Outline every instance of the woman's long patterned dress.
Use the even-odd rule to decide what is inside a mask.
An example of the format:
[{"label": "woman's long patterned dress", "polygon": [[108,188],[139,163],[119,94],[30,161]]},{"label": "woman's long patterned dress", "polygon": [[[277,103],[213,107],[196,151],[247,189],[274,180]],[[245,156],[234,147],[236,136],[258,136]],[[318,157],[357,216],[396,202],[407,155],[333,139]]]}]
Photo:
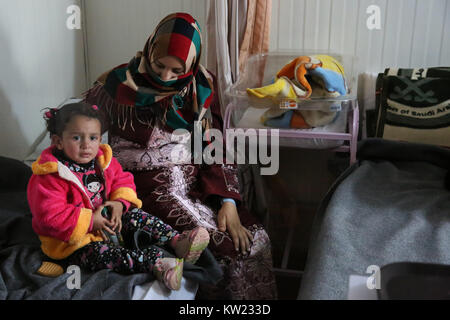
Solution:
[{"label": "woman's long patterned dress", "polygon": [[260,223],[242,206],[237,206],[241,222],[253,234],[253,241],[250,252],[244,255],[236,251],[229,233],[218,231],[217,220],[217,212],[219,208],[219,197],[231,197],[240,200],[236,166],[224,164],[202,165],[192,164],[189,155],[190,151],[186,144],[180,144],[174,140],[171,133],[154,127],[146,148],[140,144],[134,143],[114,135],[110,136],[110,143],[116,157],[125,169],[134,173],[138,196],[143,202],[143,209],[159,217],[176,229],[181,231],[203,225],[210,232],[211,240],[209,248],[223,268],[224,278],[215,288],[200,287],[198,298],[237,299],[276,299],[276,287],[272,269],[271,245],[267,234]]}]

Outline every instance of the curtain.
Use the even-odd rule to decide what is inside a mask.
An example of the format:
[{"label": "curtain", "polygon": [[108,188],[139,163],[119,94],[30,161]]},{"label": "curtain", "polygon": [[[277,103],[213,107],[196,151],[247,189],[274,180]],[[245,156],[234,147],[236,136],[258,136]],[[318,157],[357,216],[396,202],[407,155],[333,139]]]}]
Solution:
[{"label": "curtain", "polygon": [[248,58],[251,55],[259,53],[267,52],[269,48],[270,28],[272,1],[270,0],[249,0],[247,11],[247,18],[245,32],[240,46],[239,57],[239,68],[241,72]]},{"label": "curtain", "polygon": [[206,67],[216,75],[218,82],[219,97],[221,104],[222,116],[229,101],[225,92],[238,78],[239,72],[243,67],[249,55],[268,51],[270,31],[270,20],[272,4],[272,0],[212,0],[207,2],[208,6],[208,12],[205,30],[207,41],[207,46]]}]

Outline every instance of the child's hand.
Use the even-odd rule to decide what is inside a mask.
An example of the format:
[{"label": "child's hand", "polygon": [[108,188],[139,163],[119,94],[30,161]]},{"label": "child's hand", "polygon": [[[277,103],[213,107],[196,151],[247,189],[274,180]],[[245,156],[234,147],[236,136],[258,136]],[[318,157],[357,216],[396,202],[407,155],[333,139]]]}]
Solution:
[{"label": "child's hand", "polygon": [[109,239],[103,234],[103,230],[105,230],[110,233],[114,234],[113,230],[111,230],[110,225],[111,227],[111,222],[107,219],[102,216],[101,212],[105,206],[103,205],[101,206],[100,206],[94,211],[93,216],[93,224],[92,231],[95,231],[100,230],[102,233],[103,238],[107,241]]},{"label": "child's hand", "polygon": [[120,232],[122,227],[122,222],[121,220],[123,212],[123,208],[124,208],[121,202],[117,201],[106,201],[103,206],[107,206],[111,207],[111,219],[110,221],[112,230],[115,230],[116,232]]}]

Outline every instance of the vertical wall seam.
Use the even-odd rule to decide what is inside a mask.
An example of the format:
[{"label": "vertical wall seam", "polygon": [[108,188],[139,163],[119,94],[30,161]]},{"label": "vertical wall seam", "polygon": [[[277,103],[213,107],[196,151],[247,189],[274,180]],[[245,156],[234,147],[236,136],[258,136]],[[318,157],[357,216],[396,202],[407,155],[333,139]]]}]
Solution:
[{"label": "vertical wall seam", "polygon": [[[294,12],[294,1],[292,0],[290,0],[290,8],[289,21],[289,25],[292,26],[293,26],[294,18],[293,20]],[[289,48],[292,49],[293,49],[293,40],[295,33],[292,27],[290,31],[291,33],[291,35],[289,41]]]},{"label": "vertical wall seam", "polygon": [[441,38],[439,51],[438,62],[440,66],[441,64],[442,54],[443,46],[445,31],[445,26],[447,22],[446,20],[448,15],[447,13],[449,9],[448,6],[449,1],[447,0],[445,4],[444,15],[444,17],[442,27]]},{"label": "vertical wall seam", "polygon": [[413,22],[412,24],[413,28],[411,36],[411,44],[409,52],[409,60],[408,67],[411,67],[412,56],[412,52],[414,44],[415,30],[415,24],[417,12],[417,0],[415,0],[414,9],[414,13]]},{"label": "vertical wall seam", "polygon": [[342,52],[342,53],[346,52],[345,47],[345,39],[346,33],[343,31],[346,29],[347,13],[347,0],[344,0],[343,7],[343,30],[341,30],[341,43],[340,48]]},{"label": "vertical wall seam", "polygon": [[80,0],[81,10],[83,16],[81,20],[82,22],[82,33],[83,41],[84,57],[84,61],[85,83],[85,87],[87,91],[90,88],[91,84],[90,74],[89,63],[89,58],[88,39],[87,30],[88,26],[87,19],[87,12],[85,0]]},{"label": "vertical wall seam", "polygon": [[306,13],[306,2],[309,0],[304,0],[303,5],[303,34],[302,45],[302,49],[305,49],[305,44],[306,28],[306,21],[305,17]]},{"label": "vertical wall seam", "polygon": [[[360,15],[360,1],[357,1],[357,9],[356,30],[355,40],[354,47],[354,56],[357,56],[358,41],[359,33]],[[359,64],[361,63],[359,60],[358,65],[357,69],[358,68],[359,70]]]},{"label": "vertical wall seam", "polygon": [[400,38],[402,21],[405,17],[403,13],[404,13],[403,8],[404,10],[404,0],[401,0],[400,4],[400,8],[399,17],[400,17],[397,21],[397,29],[395,45],[395,60],[394,58],[395,65],[398,65],[399,56],[400,42]]},{"label": "vertical wall seam", "polygon": [[385,41],[386,37],[386,33],[388,17],[388,1],[385,1],[385,10],[383,28],[383,33],[381,49],[380,61],[380,65],[378,69],[384,68],[383,67],[384,55]]},{"label": "vertical wall seam", "polygon": [[[434,0],[431,0],[431,8],[428,9],[428,13],[426,23],[425,41],[425,48],[428,48],[429,44],[429,40],[428,36],[430,31],[431,19],[431,14],[433,11],[434,6],[435,2]],[[427,63],[428,50],[424,50],[423,57],[422,56],[423,61],[422,66],[425,66]]]},{"label": "vertical wall seam", "polygon": [[329,17],[328,34],[328,47],[327,49],[329,53],[331,50],[331,37],[332,19],[333,5],[333,1],[330,1],[330,10]]},{"label": "vertical wall seam", "polygon": [[320,9],[322,2],[321,0],[316,0],[315,15],[315,28],[316,32],[314,34],[314,48],[316,51],[319,47],[319,31],[318,31],[320,27]]}]

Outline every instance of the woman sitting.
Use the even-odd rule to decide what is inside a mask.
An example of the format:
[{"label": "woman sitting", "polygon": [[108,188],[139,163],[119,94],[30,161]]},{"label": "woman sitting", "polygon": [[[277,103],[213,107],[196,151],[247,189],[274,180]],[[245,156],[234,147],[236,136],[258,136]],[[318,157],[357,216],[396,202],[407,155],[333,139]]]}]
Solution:
[{"label": "woman sitting", "polygon": [[[136,54],[128,64],[123,64],[102,75],[86,95],[86,101],[99,106],[107,113],[111,122],[109,137],[114,156],[119,160],[124,169],[133,173],[139,198],[143,201],[143,209],[161,218],[180,232],[200,226],[206,228],[210,235],[209,248],[223,268],[224,277],[216,287],[200,286],[197,299],[276,299],[275,279],[273,273],[270,241],[263,227],[254,216],[249,213],[241,200],[236,165],[215,163],[210,165],[194,163],[191,157],[184,158],[179,154],[190,155],[190,144],[180,144],[180,139],[189,138],[196,124],[201,124],[202,133],[212,128],[222,130],[222,121],[215,86],[215,78],[199,63],[202,47],[200,28],[196,20],[187,13],[176,13],[168,16],[161,21],[147,41],[143,51]],[[184,129],[187,135],[173,134],[176,129]]]}]

